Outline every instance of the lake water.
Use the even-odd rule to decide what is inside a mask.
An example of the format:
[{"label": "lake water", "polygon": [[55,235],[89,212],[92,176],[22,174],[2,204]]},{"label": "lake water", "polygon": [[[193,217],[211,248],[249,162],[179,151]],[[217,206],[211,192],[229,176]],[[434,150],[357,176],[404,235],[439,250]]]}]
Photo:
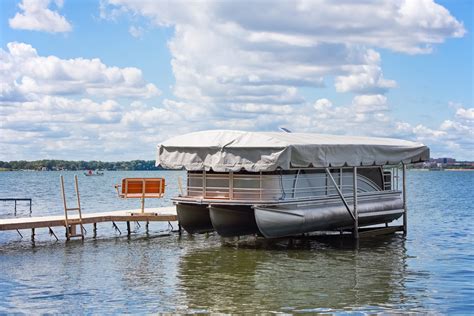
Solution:
[{"label": "lake water", "polygon": [[[9,313],[39,314],[44,313],[94,313],[98,314],[176,312],[190,313],[273,312],[287,313],[306,312],[328,313],[354,311],[358,313],[388,313],[408,311],[427,313],[474,314],[474,222],[473,215],[474,193],[474,172],[412,172],[408,174],[409,233],[405,238],[401,234],[361,241],[357,247],[350,239],[332,238],[307,238],[266,241],[243,237],[240,241],[223,239],[214,234],[193,236],[171,232],[167,223],[151,223],[148,235],[143,225],[133,227],[135,231],[129,239],[115,231],[109,223],[98,224],[98,238],[93,239],[90,225],[85,241],[66,242],[62,236],[58,242],[44,229],[37,230],[36,239],[33,243],[27,230],[22,240],[16,232],[0,232],[0,314]],[[147,206],[170,205],[169,198],[177,193],[177,178],[185,173],[172,171],[151,172],[108,172],[102,177],[79,176],[81,200],[85,212],[139,208],[139,200],[118,200],[113,187],[123,177],[165,176],[168,184],[166,199],[148,200]],[[33,215],[62,214],[58,172],[0,172],[0,197],[33,197]],[[14,217],[13,202],[0,202],[0,218]],[[73,172],[65,172],[67,193],[73,206]],[[29,216],[27,203],[19,202],[17,216]],[[56,229],[57,236],[65,234],[63,230]]]}]

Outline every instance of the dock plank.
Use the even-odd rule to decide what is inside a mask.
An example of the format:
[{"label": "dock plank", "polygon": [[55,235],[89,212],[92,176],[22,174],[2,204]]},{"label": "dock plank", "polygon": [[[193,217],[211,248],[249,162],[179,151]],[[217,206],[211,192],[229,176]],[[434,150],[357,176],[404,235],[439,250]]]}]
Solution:
[{"label": "dock plank", "polygon": [[[102,222],[109,222],[146,221],[177,221],[176,206],[168,206],[170,207],[150,208],[145,208],[145,214],[140,214],[140,209],[114,211],[94,213],[82,213],[82,220],[83,224],[90,224]],[[53,215],[51,216],[27,217],[22,218],[0,219],[0,231],[22,229],[57,227],[65,226],[65,215]],[[70,215],[67,217],[71,220],[77,220],[79,215]]]}]

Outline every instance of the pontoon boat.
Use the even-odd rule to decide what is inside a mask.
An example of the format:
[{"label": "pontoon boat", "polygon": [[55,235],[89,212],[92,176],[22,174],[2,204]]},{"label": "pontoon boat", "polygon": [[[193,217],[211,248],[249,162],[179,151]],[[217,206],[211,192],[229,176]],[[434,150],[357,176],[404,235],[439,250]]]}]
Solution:
[{"label": "pontoon boat", "polygon": [[317,231],[340,230],[393,222],[406,213],[406,195],[399,188],[398,170],[401,164],[405,181],[405,164],[429,160],[429,149],[422,144],[398,139],[340,136],[302,133],[223,131],[215,130],[192,133],[172,138],[159,145],[156,165],[168,169],[187,169],[187,189],[179,196],[174,198],[181,226],[189,233],[200,233],[214,231],[223,236],[234,236],[257,234],[269,238],[288,236]]}]

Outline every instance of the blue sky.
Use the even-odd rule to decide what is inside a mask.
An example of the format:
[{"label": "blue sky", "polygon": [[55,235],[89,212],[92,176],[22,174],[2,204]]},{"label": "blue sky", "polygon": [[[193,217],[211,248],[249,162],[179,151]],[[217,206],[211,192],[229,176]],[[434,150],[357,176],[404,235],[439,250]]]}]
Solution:
[{"label": "blue sky", "polygon": [[129,1],[125,0],[81,1],[22,0],[0,2],[0,75],[3,83],[0,92],[0,160],[56,158],[93,160],[153,159],[156,144],[172,135],[207,129],[275,130],[280,126],[303,132],[394,137],[420,141],[431,147],[433,157],[446,156],[474,160],[473,51],[472,29],[473,1],[394,1],[334,2],[322,0],[238,2]]}]

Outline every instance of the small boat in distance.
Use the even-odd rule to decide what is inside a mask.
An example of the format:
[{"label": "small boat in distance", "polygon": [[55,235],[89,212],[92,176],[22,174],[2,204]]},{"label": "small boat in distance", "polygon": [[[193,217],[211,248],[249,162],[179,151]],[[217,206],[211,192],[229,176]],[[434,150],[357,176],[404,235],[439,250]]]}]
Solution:
[{"label": "small boat in distance", "polygon": [[85,174],[83,175],[88,176],[103,176],[104,174],[104,172],[100,172],[99,170],[92,171],[94,170],[89,170],[83,173]]},{"label": "small boat in distance", "polygon": [[[200,233],[214,231],[225,237],[255,234],[269,238],[275,238],[317,231],[354,229],[354,237],[358,238],[358,228],[378,224],[385,225],[403,216],[403,229],[406,233],[406,195],[405,176],[406,164],[427,161],[429,157],[429,148],[422,144],[409,141],[385,138],[359,137],[303,133],[253,132],[216,130],[192,133],[172,138],[159,145],[156,165],[168,169],[187,169],[186,187],[179,196],[173,198],[181,226],[189,233]],[[400,168],[402,172],[403,186],[399,186],[399,172]]]}]

